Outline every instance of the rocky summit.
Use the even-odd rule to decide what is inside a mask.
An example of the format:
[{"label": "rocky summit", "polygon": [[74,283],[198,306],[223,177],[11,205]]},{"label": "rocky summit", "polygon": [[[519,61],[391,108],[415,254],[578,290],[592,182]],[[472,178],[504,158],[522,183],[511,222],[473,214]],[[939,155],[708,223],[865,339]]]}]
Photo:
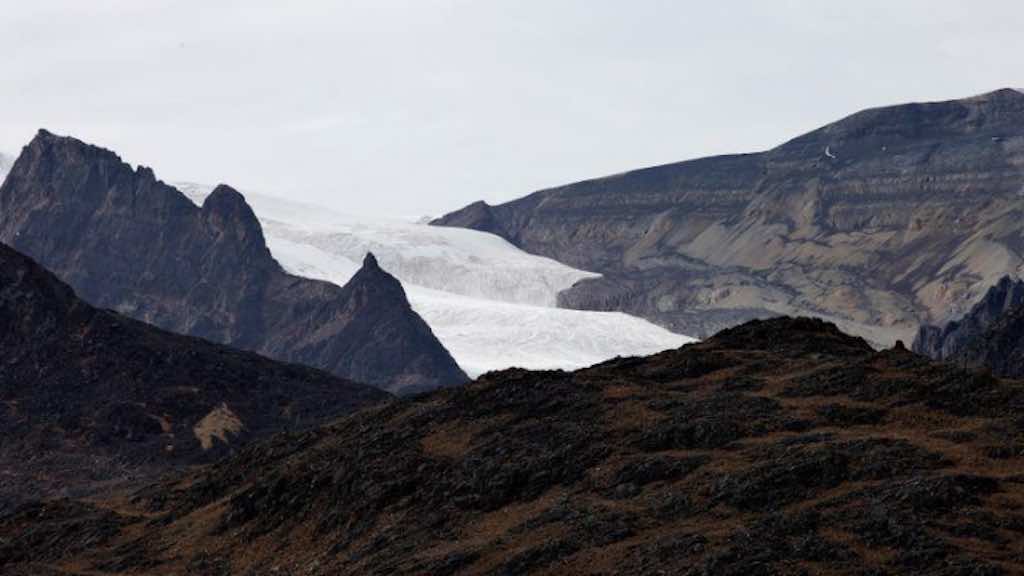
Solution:
[{"label": "rocky summit", "polygon": [[410,307],[400,283],[368,258],[365,269],[344,288],[287,274],[269,253],[259,222],[241,194],[227,186],[218,186],[198,208],[179,191],[157,180],[149,168],[133,169],[112,152],[41,130],[18,158],[0,189],[0,240],[30,256],[73,287],[84,300],[174,332],[201,337],[285,361],[301,363],[399,393],[463,383],[467,378],[422,319]]},{"label": "rocky summit", "polygon": [[703,337],[748,319],[783,314],[807,314],[826,318],[880,346],[890,346],[898,339],[910,341],[920,324],[940,324],[964,314],[1003,275],[1019,276],[1024,263],[1024,93],[1006,89],[963,100],[894,106],[863,111],[762,153],[713,157],[649,168],[542,191],[496,207],[479,202],[437,220],[434,224],[474,228],[498,234],[524,249],[603,276],[581,281],[560,295],[560,305],[571,308],[628,311],[684,334]]},{"label": "rocky summit", "polygon": [[372,387],[347,381],[314,369],[274,361],[195,338],[170,333],[108,311],[96,309],[77,298],[72,289],[31,260],[0,243],[0,497],[0,511],[21,500],[102,493],[132,485],[181,466],[215,461],[250,441],[280,430],[308,428],[337,416],[386,399],[388,395]]},{"label": "rocky summit", "polygon": [[1006,277],[988,291],[982,300],[963,318],[950,322],[943,327],[931,326],[922,326],[913,345],[914,351],[941,360],[967,367],[992,370],[997,375],[1018,378],[1024,377],[1024,282]]},{"label": "rocky summit", "polygon": [[0,568],[6,574],[634,574],[732,575],[769,574],[1023,574],[1024,478],[1021,474],[1024,386],[933,362],[900,346],[882,352],[820,320],[781,318],[747,323],[705,341],[646,358],[620,359],[571,373],[512,370],[491,373],[468,385],[374,407],[314,431],[276,436],[222,462],[158,483],[116,502],[63,500],[27,505],[0,519]]}]

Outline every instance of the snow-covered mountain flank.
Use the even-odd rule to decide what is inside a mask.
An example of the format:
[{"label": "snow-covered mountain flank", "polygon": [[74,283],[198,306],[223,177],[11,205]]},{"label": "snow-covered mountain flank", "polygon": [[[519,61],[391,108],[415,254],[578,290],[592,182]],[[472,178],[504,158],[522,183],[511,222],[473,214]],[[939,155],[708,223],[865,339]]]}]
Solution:
[{"label": "snow-covered mountain flank", "polygon": [[[554,308],[558,293],[581,280],[598,276],[522,251],[496,235],[472,230],[436,227],[398,220],[347,216],[319,207],[248,192],[244,194],[260,221],[273,256],[291,273],[343,284],[355,273],[364,254],[372,250],[383,268],[395,275],[403,284],[413,309],[425,319],[437,337],[470,376],[513,366],[537,369],[572,369],[590,365],[618,356],[645,355],[680,346],[694,340],[663,329],[645,320],[622,313],[582,311]],[[196,183],[175,183],[176,188],[199,204],[212,188]]]},{"label": "snow-covered mountain flank", "polygon": [[0,185],[6,177],[11,168],[14,160],[12,156],[0,152]]}]

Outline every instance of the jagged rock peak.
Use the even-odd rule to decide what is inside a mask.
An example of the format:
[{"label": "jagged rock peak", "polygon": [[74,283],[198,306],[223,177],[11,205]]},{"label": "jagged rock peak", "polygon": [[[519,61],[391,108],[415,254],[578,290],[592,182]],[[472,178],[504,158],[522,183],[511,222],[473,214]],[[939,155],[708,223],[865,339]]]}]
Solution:
[{"label": "jagged rock peak", "polygon": [[74,152],[95,158],[103,158],[122,163],[120,156],[111,150],[84,142],[74,137],[58,135],[41,127],[26,148],[38,151],[53,150],[58,149]]},{"label": "jagged rock peak", "polygon": [[147,167],[135,171],[110,151],[42,131],[25,150],[0,189],[0,240],[34,259],[72,286],[82,299],[100,308],[112,309],[161,328],[260,353],[279,360],[309,365],[351,379],[391,390],[419,390],[462,383],[468,379],[420,317],[412,310],[398,281],[375,266],[367,266],[345,287],[290,275],[277,263],[267,246],[260,223],[242,194],[228,186],[218,185],[199,208],[180,191],[155,179]]},{"label": "jagged rock peak", "polygon": [[226,207],[249,207],[244,197],[240,192],[228,185],[219,183],[207,197],[203,204],[204,209],[208,207],[211,209],[222,209]]},{"label": "jagged rock peak", "polygon": [[913,351],[940,360],[956,359],[968,347],[974,345],[976,341],[1008,315],[1024,305],[1024,280],[1004,276],[993,286],[988,289],[984,296],[963,318],[950,322],[944,326],[922,325],[913,344]]},{"label": "jagged rock peak", "polygon": [[236,223],[246,232],[252,232],[253,238],[263,242],[262,228],[254,212],[241,193],[226,184],[219,184],[205,200],[202,206],[203,213],[221,218],[225,221]]},{"label": "jagged rock peak", "polygon": [[17,171],[17,163],[21,160],[30,164],[43,160],[48,163],[56,163],[61,165],[93,163],[111,167],[115,170],[124,170],[149,183],[158,183],[154,170],[150,167],[142,165],[133,167],[112,150],[91,144],[70,136],[58,135],[41,127],[33,138],[14,162],[11,171]]},{"label": "jagged rock peak", "polygon": [[346,292],[350,294],[361,293],[360,301],[388,302],[392,306],[400,308],[410,308],[403,285],[397,278],[381,267],[375,255],[368,251],[365,256],[360,268],[345,287]]}]

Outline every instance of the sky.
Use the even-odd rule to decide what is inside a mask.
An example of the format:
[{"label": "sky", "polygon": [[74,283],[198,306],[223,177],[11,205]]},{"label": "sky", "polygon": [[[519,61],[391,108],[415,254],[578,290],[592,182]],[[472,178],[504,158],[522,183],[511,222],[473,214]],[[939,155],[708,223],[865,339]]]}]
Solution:
[{"label": "sky", "polygon": [[1017,0],[704,1],[616,0],[382,0],[348,1],[0,0],[0,150],[16,154],[40,127],[115,150],[126,162],[151,166],[162,180],[218,183],[327,206],[347,213],[402,216],[439,215],[479,199],[494,203],[518,198],[535,190],[637,168],[715,154],[763,150],[863,108],[904,102],[960,98],[1004,87],[1024,87],[1024,3]]}]

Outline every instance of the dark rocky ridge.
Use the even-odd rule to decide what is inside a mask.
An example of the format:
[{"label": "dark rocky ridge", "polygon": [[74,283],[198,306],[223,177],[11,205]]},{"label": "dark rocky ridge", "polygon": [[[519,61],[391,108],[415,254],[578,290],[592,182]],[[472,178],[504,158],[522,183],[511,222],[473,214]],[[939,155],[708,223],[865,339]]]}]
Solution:
[{"label": "dark rocky ridge", "polygon": [[915,352],[970,368],[984,368],[1004,377],[1024,378],[1024,281],[1011,279],[1006,277],[989,290],[984,297],[964,318],[948,323],[945,327],[922,326],[913,346]]},{"label": "dark rocky ridge", "polygon": [[35,259],[73,287],[84,300],[174,332],[197,336],[282,360],[301,363],[392,391],[413,391],[465,382],[467,378],[422,319],[412,310],[398,281],[368,260],[369,264],[345,287],[289,275],[272,258],[255,215],[239,192],[221,184],[199,208],[175,189],[157,180],[149,168],[132,169],[112,152],[41,130],[19,157],[0,190],[0,240]]},{"label": "dark rocky ridge", "polygon": [[714,157],[645,169],[541,191],[497,207],[478,202],[434,222],[497,233],[525,250],[604,275],[564,291],[559,304],[566,307],[630,312],[679,332],[703,337],[749,318],[798,313],[828,318],[876,343],[890,345],[897,339],[911,340],[920,324],[945,322],[964,313],[1003,275],[1017,276],[1024,266],[1024,93],[1002,90],[965,100],[896,106],[860,112],[762,153]]},{"label": "dark rocky ridge", "polygon": [[961,319],[952,321],[941,327],[930,325],[921,326],[912,348],[916,352],[939,360],[955,358],[968,342],[978,337],[987,331],[1009,311],[1024,304],[1024,281],[1004,277],[986,292],[985,296]]},{"label": "dark rocky ridge", "polygon": [[711,575],[1024,574],[1023,387],[1019,384],[938,364],[900,348],[876,353],[864,342],[817,320],[785,318],[746,324],[700,343],[646,358],[620,359],[572,373],[511,370],[490,374],[469,385],[376,407],[311,432],[278,436],[208,468],[144,489],[130,502],[60,502],[26,507],[0,519],[0,569],[13,574],[119,573],[128,574],[652,574]]},{"label": "dark rocky ridge", "polygon": [[108,311],[96,309],[77,298],[72,289],[31,260],[0,243],[0,506],[1,510],[20,499],[88,493],[139,482],[175,467],[213,461],[247,442],[281,430],[307,428],[344,413],[384,400],[388,395],[372,387],[347,381],[311,368],[273,361],[251,353],[238,351],[197,338],[176,335]]}]

